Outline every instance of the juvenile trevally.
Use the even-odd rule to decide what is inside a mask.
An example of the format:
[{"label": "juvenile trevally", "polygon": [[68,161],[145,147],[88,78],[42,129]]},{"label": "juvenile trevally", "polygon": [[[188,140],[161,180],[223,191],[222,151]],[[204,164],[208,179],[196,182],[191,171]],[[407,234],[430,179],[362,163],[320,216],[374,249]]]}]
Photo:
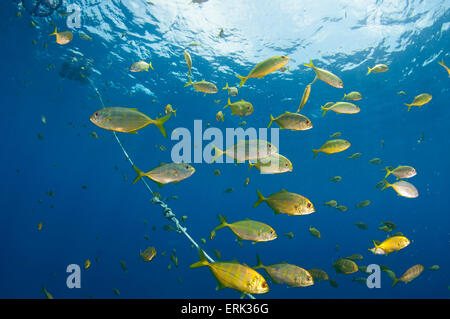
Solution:
[{"label": "juvenile trevally", "polygon": [[159,188],[168,183],[176,183],[189,177],[195,172],[195,169],[190,165],[186,163],[161,163],[161,164],[148,172],[145,173],[143,172],[135,166],[133,166],[134,170],[137,172],[137,176],[134,181],[133,184],[135,183],[143,177],[146,176],[158,184]]},{"label": "juvenile trevally", "polygon": [[351,92],[347,94],[344,94],[343,100],[353,101],[357,101],[362,99],[362,97],[361,93],[354,91]]},{"label": "juvenile trevally", "polygon": [[325,271],[318,269],[316,269],[312,268],[314,269],[309,269],[308,271],[311,275],[313,278],[314,283],[318,283],[318,282],[327,280],[329,279],[328,275]]},{"label": "juvenile trevally", "polygon": [[212,263],[208,262],[205,255],[201,249],[199,249],[200,261],[188,266],[191,268],[196,268],[206,266],[208,266],[211,271],[218,282],[218,286],[217,289],[222,289],[226,287],[234,289],[243,293],[244,294],[250,293],[251,294],[260,294],[267,293],[269,290],[267,283],[263,276],[248,266],[239,264],[237,261],[229,262],[216,262]]},{"label": "juvenile trevally", "polygon": [[418,191],[415,187],[415,186],[410,183],[403,180],[398,181],[392,184],[391,184],[385,180],[385,186],[380,190],[385,190],[386,188],[391,187],[396,191],[398,195],[408,198],[417,198],[419,195]]},{"label": "juvenile trevally", "polygon": [[368,227],[365,223],[361,222],[356,222],[355,224],[359,229],[366,230],[368,229]]},{"label": "juvenile trevally", "polygon": [[362,260],[363,258],[363,256],[360,254],[353,254],[345,258],[353,261]]},{"label": "juvenile trevally", "polygon": [[230,98],[228,98],[228,102],[226,106],[223,107],[225,108],[229,106],[231,107],[232,113],[230,114],[241,116],[239,117],[247,116],[253,113],[253,106],[250,102],[246,101],[243,99],[239,101],[231,103]]},{"label": "juvenile trevally", "polygon": [[310,214],[315,212],[315,209],[312,203],[306,198],[300,195],[295,193],[291,193],[283,189],[281,191],[273,194],[266,198],[265,198],[258,189],[257,192],[258,199],[252,207],[256,207],[265,201],[271,209],[272,208],[275,214],[300,215],[305,215]]},{"label": "juvenile trevally", "polygon": [[226,85],[223,89],[225,90],[226,88],[228,91],[228,95],[232,96],[236,96],[238,93],[238,89],[235,87],[229,87],[227,82]]},{"label": "juvenile trevally", "polygon": [[305,89],[301,100],[300,105],[297,111],[297,113],[301,110],[306,103],[309,97],[311,90],[311,84],[308,84]]},{"label": "juvenile trevally", "polygon": [[386,167],[385,169],[387,173],[385,177],[385,179],[391,174],[395,176],[399,179],[410,178],[416,175],[417,174],[416,170],[412,167],[411,166],[407,166],[399,165],[398,167],[391,169],[390,167]]},{"label": "juvenile trevally", "polygon": [[335,262],[332,265],[338,275],[340,273],[346,274],[350,274],[354,273],[358,271],[358,266],[352,260],[340,258]]},{"label": "juvenile trevally", "polygon": [[416,278],[423,272],[424,268],[424,266],[420,264],[416,264],[418,265],[413,266],[406,271],[399,279],[395,278],[392,287],[393,287],[400,281],[405,282],[403,283],[408,283],[415,279]]},{"label": "juvenile trevally", "polygon": [[342,181],[342,177],[340,176],[335,176],[331,178],[330,177],[330,181],[334,182],[338,182]]},{"label": "juvenile trevally", "polygon": [[371,201],[369,200],[364,200],[354,206],[357,208],[360,207],[360,208],[365,207],[371,204]]},{"label": "juvenile trevally", "polygon": [[147,71],[147,73],[150,67],[153,71],[154,69],[150,61],[148,63],[144,61],[139,61],[134,63],[129,68],[131,72],[138,72]]},{"label": "juvenile trevally", "polygon": [[438,64],[439,64],[445,68],[448,73],[448,74],[450,78],[450,69],[445,65],[443,60],[441,61],[439,61]]},{"label": "juvenile trevally", "polygon": [[192,85],[196,91],[199,91],[205,93],[213,94],[218,92],[216,85],[210,82],[208,82],[204,80],[197,82],[192,82],[191,78],[189,76],[189,80],[188,83],[184,85],[186,87]]},{"label": "juvenile trevally", "polygon": [[321,234],[319,230],[311,226],[310,225],[309,231],[311,235],[317,238],[321,238]]},{"label": "juvenile trevally", "polygon": [[249,169],[255,167],[259,170],[261,174],[277,174],[281,173],[290,172],[293,170],[293,166],[289,159],[278,153],[275,153],[265,158],[259,159],[255,163],[249,162]]},{"label": "juvenile trevally", "polygon": [[176,115],[176,111],[178,110],[174,110],[171,104],[167,104],[165,108],[165,112],[166,114],[173,113],[174,115],[175,117]]},{"label": "juvenile trevally", "polygon": [[337,206],[336,209],[342,212],[343,212],[347,211],[347,207],[343,205],[339,205],[341,206]]},{"label": "juvenile trevally", "polygon": [[241,240],[247,240],[255,242],[253,243],[260,242],[270,241],[277,238],[277,235],[273,228],[266,224],[248,219],[243,220],[232,223],[227,223],[225,217],[221,215],[217,217],[219,217],[221,224],[212,230],[210,236],[211,240],[215,238],[215,234],[217,230],[225,227],[229,227],[234,234]]},{"label": "juvenile trevally", "polygon": [[321,152],[327,154],[331,154],[340,152],[344,151],[350,147],[351,146],[350,142],[347,141],[342,139],[334,139],[328,141],[324,144],[318,150],[314,149],[312,150],[314,153],[314,159],[320,151]]},{"label": "juvenile trevally", "polygon": [[72,41],[73,37],[73,35],[71,31],[69,31],[57,32],[57,29],[56,26],[54,32],[49,35],[50,36],[55,35],[56,37],[56,42],[61,45],[64,45]]},{"label": "juvenile trevally", "polygon": [[382,160],[379,158],[373,158],[372,160],[371,158],[368,162],[372,164],[377,165],[382,164]]},{"label": "juvenile trevally", "polygon": [[360,112],[360,108],[354,104],[353,103],[345,102],[338,102],[328,107],[322,106],[321,105],[321,109],[325,111],[323,112],[322,116],[324,116],[329,110],[342,114],[355,114]]},{"label": "juvenile trevally", "polygon": [[395,251],[401,250],[402,249],[408,246],[410,243],[409,239],[403,236],[393,236],[388,238],[384,241],[382,243],[378,244],[374,241],[373,242],[375,247],[368,250],[377,255],[387,255]]},{"label": "juvenile trevally", "polygon": [[387,65],[383,64],[377,64],[372,68],[368,67],[368,70],[367,75],[369,75],[371,73],[380,73],[385,72],[390,69],[389,68]]},{"label": "juvenile trevally", "polygon": [[262,268],[268,273],[271,278],[273,282],[280,284],[286,284],[292,287],[305,287],[313,285],[314,281],[312,275],[306,270],[298,266],[286,263],[275,264],[266,266],[262,264],[262,261],[257,253],[257,264],[253,269],[258,269]]},{"label": "juvenile trevally", "polygon": [[148,247],[142,252],[140,249],[140,256],[143,258],[144,262],[148,262],[150,261],[155,257],[157,252],[156,251],[155,247]]},{"label": "juvenile trevally", "polygon": [[91,122],[100,127],[108,130],[129,133],[134,133],[138,130],[145,127],[150,124],[155,124],[164,136],[165,138],[167,135],[163,125],[170,117],[172,113],[170,113],[163,117],[154,120],[143,113],[134,108],[116,107],[106,107],[94,113],[90,118]]},{"label": "juvenile trevally", "polygon": [[280,127],[280,129],[287,129],[295,131],[299,131],[308,130],[313,127],[311,120],[305,116],[298,113],[292,113],[287,111],[276,118],[274,118],[271,114],[270,117],[271,120],[268,126],[268,129],[275,121]]},{"label": "juvenile trevally", "polygon": [[233,159],[238,162],[244,162],[248,160],[256,160],[265,158],[270,156],[278,151],[276,147],[269,142],[264,140],[240,140],[234,145],[227,149],[228,150],[223,151],[214,146],[215,154],[212,160],[212,163],[216,161],[219,156],[225,155]]},{"label": "juvenile trevally", "polygon": [[249,78],[261,78],[268,74],[269,74],[279,69],[284,66],[289,62],[290,58],[283,56],[275,56],[268,59],[258,64],[251,70],[249,74],[245,77],[238,75],[236,75],[241,81],[239,85],[240,88]]},{"label": "juvenile trevally", "polygon": [[216,114],[216,118],[217,122],[223,122],[224,120],[224,115],[222,111],[220,111]]},{"label": "juvenile trevally", "polygon": [[311,84],[315,83],[317,79],[319,79],[332,86],[338,88],[343,88],[343,82],[339,77],[328,71],[327,70],[315,67],[311,59],[309,64],[303,64],[307,67],[309,67],[314,70],[316,74],[316,78],[314,80]]},{"label": "juvenile trevally", "polygon": [[410,108],[413,106],[419,106],[419,107],[427,103],[432,100],[432,95],[425,93],[418,95],[414,98],[413,102],[409,104],[405,103],[404,103],[407,107],[408,105],[408,111],[410,111]]},{"label": "juvenile trevally", "polygon": [[363,154],[359,152],[357,153],[355,153],[350,156],[346,157],[349,159],[356,159],[358,158]]},{"label": "juvenile trevally", "polygon": [[192,62],[192,58],[191,58],[190,54],[186,48],[183,52],[185,60],[187,64],[188,68],[188,75],[192,74],[191,73]]},{"label": "juvenile trevally", "polygon": [[327,202],[327,201],[324,202],[324,206],[325,205],[329,207],[336,207],[337,205],[337,201],[335,200],[331,200]]}]

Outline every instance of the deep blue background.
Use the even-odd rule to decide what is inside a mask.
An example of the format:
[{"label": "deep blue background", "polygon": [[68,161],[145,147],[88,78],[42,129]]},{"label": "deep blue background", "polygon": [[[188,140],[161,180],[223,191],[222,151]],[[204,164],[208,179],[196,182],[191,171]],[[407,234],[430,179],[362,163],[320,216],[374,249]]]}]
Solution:
[{"label": "deep blue background", "polygon": [[[301,65],[312,58],[316,64],[338,74],[344,81],[345,89],[335,89],[320,81],[313,85],[310,98],[302,113],[311,118],[315,128],[302,132],[280,131],[280,152],[291,160],[294,166],[292,174],[261,175],[255,170],[248,172],[248,165],[193,164],[197,172],[187,180],[157,190],[165,197],[179,195],[168,203],[178,217],[186,215],[188,232],[199,242],[218,224],[217,214],[224,214],[230,222],[248,218],[271,224],[279,236],[278,240],[253,245],[246,241],[241,249],[229,229],[219,230],[214,241],[207,239],[204,249],[213,257],[212,248],[220,250],[223,260],[235,259],[254,266],[257,252],[265,265],[285,261],[302,267],[323,269],[340,284],[337,290],[324,281],[307,288],[288,289],[283,285],[270,284],[269,298],[448,298],[450,281],[449,234],[449,160],[449,77],[437,61],[443,59],[450,65],[448,32],[440,27],[449,20],[448,5],[432,25],[411,36],[405,49],[385,57],[382,50],[375,50],[368,62],[346,71],[308,56],[297,63],[297,71],[271,74],[262,79],[249,79],[237,96],[253,102],[255,113],[244,119],[249,127],[266,127],[271,113],[276,116],[287,110],[295,112],[306,84],[314,78],[313,72]],[[179,111],[165,124],[169,132],[178,127],[193,128],[193,120],[200,119],[220,128],[237,127],[240,120],[225,109],[225,122],[218,124],[214,115],[227,102],[226,90],[207,96],[184,87],[186,68],[182,52],[186,43],[169,48],[163,54],[152,54],[153,71],[130,75],[125,69],[141,57],[130,53],[120,61],[110,58],[119,44],[96,37],[91,41],[82,40],[76,30],[72,43],[61,47],[48,34],[54,31],[50,21],[65,31],[65,18],[55,14],[48,18],[35,18],[38,28],[30,27],[31,16],[22,9],[22,18],[16,17],[17,5],[3,3],[0,12],[2,85],[0,93],[2,140],[0,238],[0,298],[46,298],[41,292],[42,284],[57,298],[116,298],[111,289],[119,288],[121,298],[234,298],[240,295],[229,288],[217,292],[215,280],[207,268],[189,269],[189,265],[198,260],[198,254],[182,235],[161,229],[169,222],[163,218],[160,208],[150,203],[150,196],[141,184],[132,185],[135,174],[126,161],[112,134],[93,125],[88,117],[102,106],[91,86],[58,77],[61,63],[77,51],[94,60],[94,67],[100,72],[91,78],[108,106],[136,107],[153,118],[163,111],[168,102]],[[383,272],[381,289],[370,289],[351,280],[364,274],[336,275],[330,264],[338,258],[357,253],[364,255],[360,265],[376,264],[387,265],[399,276],[408,268],[419,263],[427,267],[437,264],[442,268],[435,272],[426,271],[409,285],[401,283],[391,290],[391,281]],[[134,135],[119,135],[137,166],[148,171],[161,162],[169,162],[172,141],[164,138],[153,125]],[[239,82],[234,73],[246,75],[255,63],[236,64],[234,56],[217,56],[213,65],[190,49],[194,64],[194,80],[212,80],[219,88]],[[257,188],[266,196],[283,189],[304,195],[314,203],[317,212],[307,216],[275,215],[265,203],[253,209]],[[379,170],[386,165],[401,165],[413,165],[419,174],[410,181],[418,188],[420,196],[416,199],[399,198],[392,189],[381,192],[373,187],[385,174]],[[368,252],[372,239],[384,240],[385,233],[377,229],[384,220],[393,221],[412,242],[406,249],[388,256],[376,256]],[[362,92],[358,115],[341,115],[330,112],[322,119],[319,105],[338,100],[353,89]],[[314,161],[311,148],[318,148],[337,130],[353,145],[346,152],[328,156],[320,153]],[[89,258],[93,265],[82,273],[82,289],[66,288],[66,266],[73,263],[82,265]],[[414,96],[425,92],[433,95],[433,101],[421,108],[413,107],[409,113],[403,103],[410,103]],[[138,254],[148,246],[155,246],[159,254],[151,263],[144,263]],[[366,75],[367,67],[383,62],[390,66],[388,73]],[[322,204],[333,198],[350,209],[341,213]],[[357,62],[367,51],[338,58],[340,65]],[[155,96],[129,93],[136,83],[145,85]],[[167,270],[173,248],[178,257],[180,267]],[[319,228],[322,239],[313,238],[308,231],[309,226]],[[372,205],[356,210],[355,204],[370,198]],[[370,228],[366,231],[357,229],[354,223],[363,220]],[[234,72],[217,72],[216,65],[227,65]],[[383,165],[371,165],[368,160],[375,157],[383,159]],[[364,155],[355,161],[346,158],[357,151]],[[341,183],[328,182],[335,174],[344,177]],[[128,272],[122,270],[119,260],[126,261]],[[292,231],[296,236],[290,241],[284,234]],[[158,33],[156,23],[146,31]],[[248,187],[242,186],[247,175],[251,178]],[[222,194],[230,186],[236,190],[230,194]],[[164,152],[154,147],[161,144],[168,149]],[[44,225],[42,231],[36,230],[40,220]],[[91,28],[97,25],[91,20],[85,19]],[[48,64],[54,64],[56,68],[46,72]],[[41,121],[41,114],[48,118],[45,126]],[[221,169],[220,177],[213,174],[214,169]],[[408,96],[396,95],[400,90],[406,91]],[[125,9],[123,19],[133,14]],[[435,57],[431,63],[423,64],[429,57]],[[89,136],[95,130],[98,140]],[[51,197],[45,194],[50,190],[56,193]],[[43,140],[38,139],[37,133],[45,135]],[[213,99],[223,100],[217,106]],[[418,142],[423,131],[424,142]],[[277,54],[290,54],[281,49]]]}]

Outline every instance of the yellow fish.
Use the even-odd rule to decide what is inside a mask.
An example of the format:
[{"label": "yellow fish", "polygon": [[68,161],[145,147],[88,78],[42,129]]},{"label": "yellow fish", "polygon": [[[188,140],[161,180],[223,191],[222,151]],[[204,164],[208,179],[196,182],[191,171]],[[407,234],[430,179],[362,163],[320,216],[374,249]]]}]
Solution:
[{"label": "yellow fish", "polygon": [[398,195],[408,198],[415,198],[419,196],[418,191],[415,187],[415,186],[410,183],[403,180],[401,180],[392,184],[388,183],[385,179],[385,186],[380,190],[385,190],[386,188],[391,187],[396,191]]},{"label": "yellow fish", "polygon": [[418,265],[413,266],[410,268],[399,278],[398,279],[394,277],[394,281],[392,287],[394,287],[399,281],[403,281],[404,283],[408,283],[415,279],[416,278],[423,272],[424,268],[424,266],[420,264],[416,264]]},{"label": "yellow fish", "polygon": [[270,115],[271,120],[268,126],[268,129],[275,121],[280,127],[280,129],[287,129],[295,131],[301,131],[311,129],[313,126],[311,120],[305,116],[298,113],[292,113],[287,111],[276,118]]},{"label": "yellow fish", "polygon": [[356,101],[363,99],[361,93],[354,91],[353,91],[348,94],[344,94],[343,100]]},{"label": "yellow fish", "polygon": [[133,166],[134,169],[138,174],[133,183],[134,184],[144,176],[146,176],[150,179],[157,183],[159,188],[168,183],[176,183],[189,177],[195,172],[195,169],[190,165],[186,163],[162,163],[160,165],[150,171],[145,173],[140,170],[135,166]]},{"label": "yellow fish", "polygon": [[208,82],[204,80],[197,82],[192,82],[191,78],[189,76],[189,80],[188,83],[184,85],[186,87],[192,85],[196,91],[199,91],[205,93],[213,94],[218,92],[216,85],[210,82]]},{"label": "yellow fish", "polygon": [[227,82],[226,85],[223,89],[225,90],[226,89],[228,90],[228,94],[231,96],[236,96],[238,93],[238,89],[235,87],[229,87]]},{"label": "yellow fish", "polygon": [[84,269],[88,269],[90,267],[91,263],[92,262],[88,259],[87,259],[84,264]]},{"label": "yellow fish", "polygon": [[273,209],[275,214],[300,215],[305,215],[310,214],[315,212],[315,209],[312,203],[306,198],[300,195],[295,193],[291,193],[283,189],[281,191],[273,194],[266,198],[265,199],[259,190],[257,190],[258,201],[252,206],[255,208],[263,202],[267,203],[269,207]]},{"label": "yellow fish", "polygon": [[72,41],[73,37],[73,35],[71,31],[69,31],[57,32],[57,28],[55,26],[55,29],[53,33],[48,36],[56,35],[56,42],[61,45],[64,45]]},{"label": "yellow fish", "polygon": [[410,111],[410,108],[413,106],[419,106],[419,107],[427,103],[432,100],[432,95],[425,93],[424,93],[415,97],[412,103],[410,104],[403,103],[407,106],[408,106],[408,111]]},{"label": "yellow fish", "polygon": [[330,154],[341,152],[347,149],[351,146],[350,142],[347,141],[342,139],[334,139],[328,141],[317,150],[313,149],[312,151],[314,152],[314,157],[312,158],[315,158],[319,152]]},{"label": "yellow fish", "polygon": [[143,253],[140,249],[140,256],[143,258],[144,262],[148,262],[152,260],[156,255],[157,253],[155,247],[149,247],[145,249]]},{"label": "yellow fish", "polygon": [[273,282],[281,284],[287,284],[291,287],[305,287],[313,285],[314,281],[312,275],[306,270],[298,266],[286,263],[274,264],[267,266],[263,265],[261,259],[257,253],[257,265],[252,268],[257,269],[262,268],[268,273],[271,278]]},{"label": "yellow fish", "polygon": [[172,104],[167,104],[165,108],[165,112],[166,114],[173,113],[174,115],[175,117],[176,115],[176,111],[178,110],[174,110],[171,105]]},{"label": "yellow fish", "polygon": [[235,222],[230,224],[226,222],[226,218],[220,214],[219,217],[221,224],[212,230],[210,236],[211,239],[215,239],[215,231],[224,227],[229,227],[234,234],[241,240],[249,240],[254,242],[252,243],[270,241],[276,239],[277,235],[275,231],[270,226],[263,223],[247,219]]},{"label": "yellow fish", "polygon": [[192,74],[191,73],[192,61],[192,59],[187,49],[185,49],[183,53],[184,53],[184,55],[189,71],[188,70],[188,75]]},{"label": "yellow fish", "polygon": [[41,231],[43,226],[43,222],[40,222],[38,225],[38,231]]},{"label": "yellow fish", "polygon": [[400,250],[408,246],[410,243],[409,239],[403,236],[394,236],[388,238],[380,244],[378,245],[373,241],[375,247],[368,250],[377,255],[387,255],[395,251],[396,251]]},{"label": "yellow fish", "polygon": [[216,161],[219,156],[225,155],[231,158],[240,163],[249,160],[255,160],[264,158],[268,157],[272,154],[277,153],[277,148],[269,142],[262,140],[240,140],[234,145],[227,149],[228,150],[223,151],[214,146],[215,154],[212,160],[212,163]]},{"label": "yellow fish", "polygon": [[216,114],[216,118],[217,122],[223,122],[224,120],[224,115],[222,111],[220,111]]},{"label": "yellow fish", "polygon": [[447,71],[449,75],[450,78],[450,69],[445,65],[443,60],[437,63],[444,67]]},{"label": "yellow fish", "polygon": [[42,286],[41,292],[42,292],[46,295],[47,299],[54,299],[54,297],[48,292],[44,286]]},{"label": "yellow fish", "polygon": [[358,267],[356,263],[354,261],[347,259],[340,258],[332,265],[336,272],[337,273],[350,274],[354,273],[358,271]]},{"label": "yellow fish", "polygon": [[249,162],[249,171],[252,167],[256,167],[259,170],[261,174],[275,174],[287,172],[291,172],[293,170],[293,166],[289,159],[277,153],[273,153],[268,157],[262,159],[258,159],[255,163]]},{"label": "yellow fish", "polygon": [[290,58],[283,56],[275,56],[268,59],[256,65],[245,78],[239,75],[235,75],[241,80],[239,87],[240,87],[250,78],[261,78],[268,74],[278,70],[289,62]]},{"label": "yellow fish", "polygon": [[312,60],[311,59],[309,64],[304,64],[304,66],[312,68],[315,71],[316,75],[315,79],[313,81],[310,85],[314,84],[317,80],[318,79],[319,79],[332,86],[338,88],[343,88],[343,82],[339,77],[328,71],[324,69],[318,68],[313,64]]},{"label": "yellow fish", "polygon": [[371,72],[376,73],[380,73],[385,72],[390,69],[388,67],[388,66],[384,64],[377,64],[372,68],[368,67],[368,71],[367,75],[369,75]]},{"label": "yellow fish", "polygon": [[391,173],[399,179],[407,178],[411,178],[417,174],[417,172],[413,167],[409,166],[407,166],[399,165],[398,167],[394,168],[386,167],[385,169],[387,173],[385,177],[385,180]]},{"label": "yellow fish", "polygon": [[136,133],[136,131],[150,124],[155,124],[164,136],[165,138],[167,135],[163,125],[170,117],[171,113],[161,118],[154,120],[134,108],[114,107],[106,107],[94,113],[90,118],[91,122],[100,127],[108,130],[129,133]]},{"label": "yellow fish", "polygon": [[323,116],[327,113],[326,112],[330,110],[336,112],[336,113],[347,114],[355,114],[360,112],[360,108],[354,104],[353,103],[343,102],[337,102],[329,107],[321,106],[321,109],[324,110],[322,117]]},{"label": "yellow fish", "polygon": [[269,292],[269,288],[267,283],[263,276],[248,266],[239,264],[237,261],[229,262],[217,262],[211,263],[207,261],[206,257],[201,249],[199,249],[200,261],[188,266],[191,268],[196,268],[206,266],[208,266],[211,271],[218,282],[218,286],[217,289],[222,289],[226,287],[234,289],[243,293],[244,294],[261,294]]},{"label": "yellow fish", "polygon": [[308,100],[311,90],[311,84],[307,85],[304,91],[299,108],[298,107],[297,113],[301,110]]},{"label": "yellow fish", "polygon": [[249,115],[253,113],[253,106],[250,102],[246,101],[243,99],[239,101],[231,103],[230,98],[228,98],[228,104],[223,108],[230,106],[230,107],[232,111],[232,115],[237,115],[241,117]]},{"label": "yellow fish", "polygon": [[138,72],[147,71],[148,73],[148,69],[151,68],[153,71],[154,69],[150,61],[149,63],[148,63],[144,61],[140,61],[133,63],[129,68],[131,72]]}]

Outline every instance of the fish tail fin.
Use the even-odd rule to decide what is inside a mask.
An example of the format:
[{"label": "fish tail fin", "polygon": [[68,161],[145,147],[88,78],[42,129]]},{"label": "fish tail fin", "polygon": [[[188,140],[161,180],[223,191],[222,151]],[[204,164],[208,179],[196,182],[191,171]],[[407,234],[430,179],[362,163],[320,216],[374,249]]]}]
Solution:
[{"label": "fish tail fin", "polygon": [[189,268],[196,268],[205,266],[209,266],[210,264],[207,260],[205,255],[202,249],[200,247],[199,250],[200,261],[197,262],[189,266]]},{"label": "fish tail fin", "polygon": [[444,61],[442,58],[442,61],[438,61],[438,65],[439,64],[442,66],[446,66],[444,65]]},{"label": "fish tail fin", "polygon": [[385,184],[381,190],[383,191],[384,190],[387,188],[392,186],[389,182],[388,183],[386,179],[384,179]]},{"label": "fish tail fin", "polygon": [[312,150],[314,153],[313,159],[316,157],[319,151],[319,150],[312,149]]},{"label": "fish tail fin", "polygon": [[322,118],[324,116],[329,109],[322,106],[321,105],[321,110],[325,110],[324,111],[322,115]]},{"label": "fish tail fin", "polygon": [[250,172],[251,168],[255,166],[255,164],[253,164],[253,163],[249,161],[249,170]]},{"label": "fish tail fin", "polygon": [[343,96],[342,100],[345,100],[347,96],[347,94],[344,94],[344,98]]},{"label": "fish tail fin", "polygon": [[263,265],[261,260],[259,254],[256,254],[257,261],[257,265],[253,267],[253,269],[257,269],[262,268],[265,266]]},{"label": "fish tail fin", "polygon": [[242,87],[244,83],[245,83],[248,78],[249,77],[243,77],[239,75],[236,74],[236,75],[241,81],[239,85],[239,87]]},{"label": "fish tail fin", "polygon": [[225,108],[231,105],[231,102],[229,97],[228,100],[227,105],[226,105],[222,108]]},{"label": "fish tail fin", "polygon": [[387,173],[385,177],[383,178],[385,179],[393,172],[389,169],[388,165],[385,169]]},{"label": "fish tail fin", "polygon": [[275,119],[272,115],[271,113],[270,118],[271,119],[269,125],[266,127],[269,128],[270,127]]},{"label": "fish tail fin", "polygon": [[304,66],[312,68],[314,68],[314,65],[311,59],[309,63],[310,64],[304,64]]},{"label": "fish tail fin", "polygon": [[410,111],[410,109],[412,106],[412,104],[408,104],[404,103],[404,105],[408,106],[408,111]]},{"label": "fish tail fin", "polygon": [[188,83],[187,83],[183,86],[186,87],[192,85],[193,85],[193,83],[190,77],[187,78],[189,79]]},{"label": "fish tail fin", "polygon": [[164,137],[167,137],[167,134],[163,125],[171,116],[172,112],[169,112],[168,114],[163,117],[157,119],[152,121],[158,128],[160,130]]},{"label": "fish tail fin", "polygon": [[399,279],[395,277],[394,279],[393,277],[393,283],[392,288],[397,285],[397,284],[399,281]]},{"label": "fish tail fin", "polygon": [[226,81],[226,86],[221,89],[225,90],[229,88],[229,87],[227,82]]},{"label": "fish tail fin", "polygon": [[214,163],[217,159],[219,157],[225,153],[225,152],[221,150],[214,145],[213,144],[213,148],[215,152],[215,154],[211,162],[212,163]]},{"label": "fish tail fin", "polygon": [[254,208],[260,205],[260,204],[266,200],[262,194],[258,189],[257,192],[258,199],[253,206]]},{"label": "fish tail fin", "polygon": [[371,73],[372,69],[369,67],[368,66],[368,71],[366,75],[369,75]]},{"label": "fish tail fin", "polygon": [[147,72],[150,67],[153,71],[154,70],[153,65],[152,67],[151,61],[149,61],[148,66],[146,70]]},{"label": "fish tail fin", "polygon": [[53,33],[49,34],[49,36],[56,35],[57,33],[57,27],[55,27],[55,29]]},{"label": "fish tail fin", "polygon": [[138,181],[143,177],[147,175],[138,168],[134,165],[133,164],[133,168],[137,174],[136,178],[134,179],[133,184],[134,184]]},{"label": "fish tail fin", "polygon": [[226,221],[226,217],[223,216],[219,214],[218,217],[221,223],[221,224],[213,229],[210,234],[210,238],[212,241],[215,237],[215,231],[227,226],[228,226],[227,222]]}]

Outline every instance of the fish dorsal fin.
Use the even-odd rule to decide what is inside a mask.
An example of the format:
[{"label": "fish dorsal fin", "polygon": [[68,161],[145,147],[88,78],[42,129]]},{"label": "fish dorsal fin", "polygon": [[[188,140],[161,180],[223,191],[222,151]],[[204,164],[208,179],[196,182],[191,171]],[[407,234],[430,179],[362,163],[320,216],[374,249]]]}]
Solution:
[{"label": "fish dorsal fin", "polygon": [[287,190],[283,189],[282,188],[281,192],[289,192]]},{"label": "fish dorsal fin", "polygon": [[136,108],[128,108],[135,111],[140,111]]},{"label": "fish dorsal fin", "polygon": [[238,260],[235,258],[234,259],[230,261],[230,263],[239,264]]}]

